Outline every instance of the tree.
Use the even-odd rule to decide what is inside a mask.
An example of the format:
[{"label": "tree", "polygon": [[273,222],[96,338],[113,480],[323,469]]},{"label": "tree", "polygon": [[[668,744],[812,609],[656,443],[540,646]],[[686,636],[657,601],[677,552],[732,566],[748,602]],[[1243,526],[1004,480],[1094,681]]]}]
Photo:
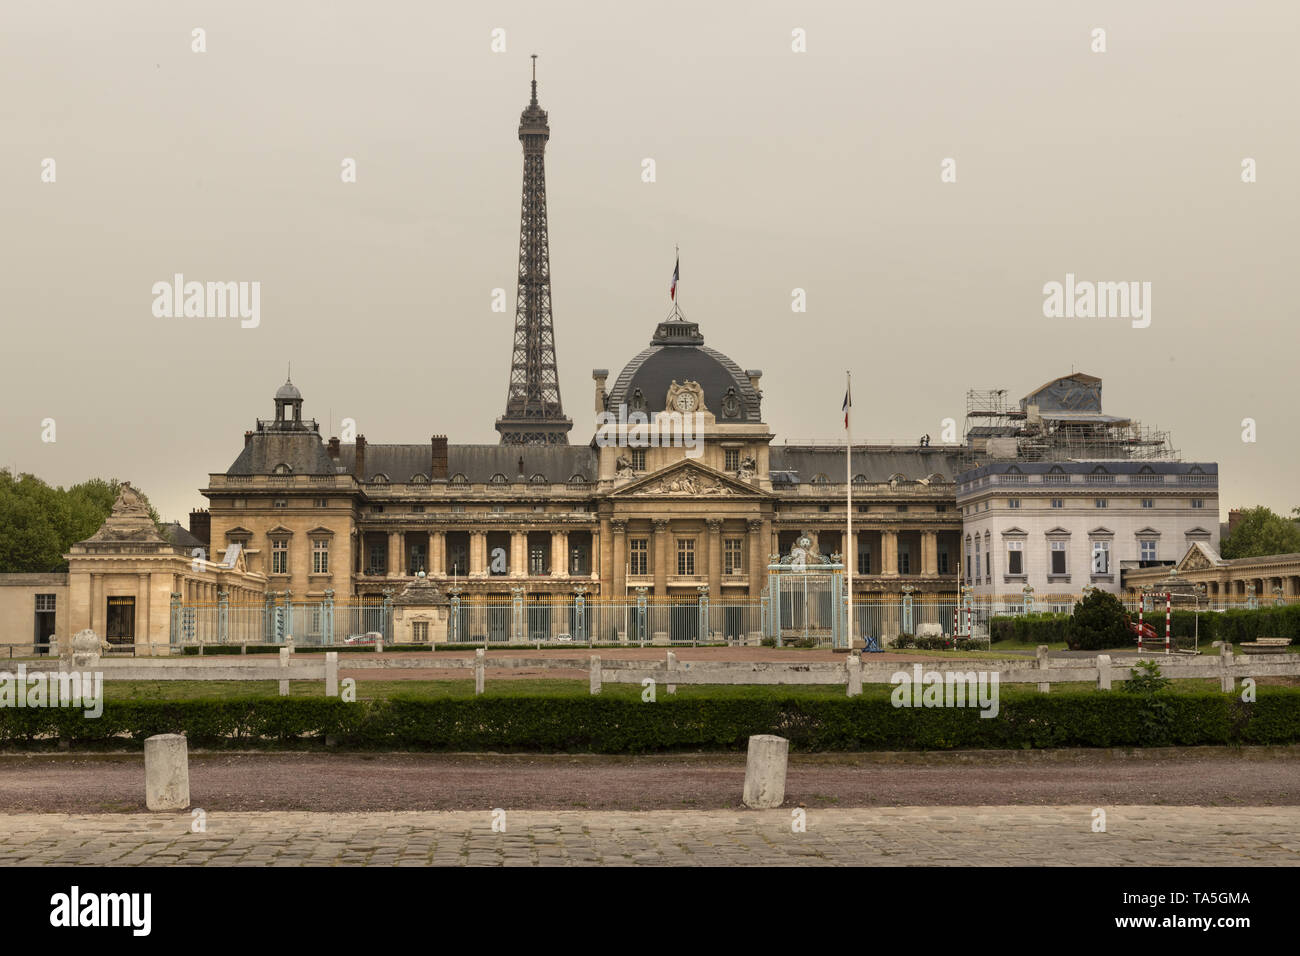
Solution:
[{"label": "tree", "polygon": [[[63,556],[73,544],[93,535],[109,515],[120,486],[117,480],[91,479],[66,489],[51,487],[34,475],[22,474],[16,477],[8,470],[0,470],[0,572],[46,572],[67,570]],[[151,504],[149,510],[156,527],[162,523]]]},{"label": "tree", "polygon": [[1070,650],[1093,650],[1126,646],[1134,640],[1133,635],[1128,626],[1129,622],[1128,616],[1118,598],[1111,593],[1094,589],[1075,604],[1072,615],[1066,627],[1066,640]]},{"label": "tree", "polygon": [[1295,522],[1276,514],[1266,507],[1258,506],[1242,510],[1239,522],[1221,544],[1221,553],[1224,558],[1240,558],[1300,552],[1300,529]]}]

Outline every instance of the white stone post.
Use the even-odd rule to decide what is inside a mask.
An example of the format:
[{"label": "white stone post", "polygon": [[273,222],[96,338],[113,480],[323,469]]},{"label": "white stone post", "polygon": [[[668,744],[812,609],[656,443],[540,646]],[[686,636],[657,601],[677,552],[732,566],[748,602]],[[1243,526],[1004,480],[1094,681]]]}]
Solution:
[{"label": "white stone post", "polygon": [[743,804],[753,809],[764,809],[780,807],[783,802],[787,771],[788,749],[788,739],[773,735],[756,735],[749,737],[746,770],[743,793]]},{"label": "white stone post", "polygon": [[601,657],[593,654],[590,658],[589,683],[590,695],[600,695],[602,687]]},{"label": "white stone post", "polygon": [[[1037,660],[1037,666],[1039,670],[1046,674],[1050,668],[1048,657],[1048,645],[1038,645],[1036,650]],[[1044,693],[1050,692],[1050,682],[1046,681],[1041,681],[1037,686],[1039,692]]]},{"label": "white stone post", "polygon": [[279,652],[279,658],[281,677],[279,684],[279,692],[280,696],[288,696],[290,692],[288,676],[289,671],[291,650],[288,648],[281,648]]},{"label": "white stone post", "polygon": [[330,651],[325,653],[325,691],[327,697],[339,697],[339,677],[338,652]]},{"label": "white stone post", "polygon": [[852,697],[861,695],[862,687],[861,658],[855,654],[850,654],[846,660],[846,666],[848,675],[847,688],[847,696]]},{"label": "white stone post", "polygon": [[483,695],[485,688],[485,653],[484,649],[480,648],[475,651],[474,677],[475,675],[475,695]]},{"label": "white stone post", "polygon": [[144,744],[146,807],[152,811],[184,810],[190,805],[188,770],[187,739],[183,736],[175,734],[154,735],[146,739]]},{"label": "white stone post", "polygon": [[1096,657],[1098,672],[1097,689],[1107,691],[1111,690],[1111,659],[1109,655],[1102,654]]},{"label": "white stone post", "polygon": [[1234,661],[1234,652],[1232,642],[1224,641],[1220,645],[1221,688],[1222,692],[1231,693],[1235,688],[1235,679],[1231,671]]},{"label": "white stone post", "polygon": [[[666,657],[666,669],[669,681],[671,681],[672,672],[676,669],[676,657],[673,652],[668,651]],[[669,694],[675,694],[676,690],[676,685],[670,682],[666,685],[666,692]]]}]

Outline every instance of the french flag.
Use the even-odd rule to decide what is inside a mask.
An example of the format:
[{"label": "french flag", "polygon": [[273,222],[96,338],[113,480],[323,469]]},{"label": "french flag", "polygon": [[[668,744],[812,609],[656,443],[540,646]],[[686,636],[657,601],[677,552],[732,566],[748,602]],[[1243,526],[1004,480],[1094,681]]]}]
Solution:
[{"label": "french flag", "polygon": [[845,416],[845,428],[849,428],[849,412],[851,408],[851,389],[847,388],[842,408]]},{"label": "french flag", "polygon": [[679,256],[676,261],[670,287],[670,299],[675,302],[675,294],[679,279]]}]

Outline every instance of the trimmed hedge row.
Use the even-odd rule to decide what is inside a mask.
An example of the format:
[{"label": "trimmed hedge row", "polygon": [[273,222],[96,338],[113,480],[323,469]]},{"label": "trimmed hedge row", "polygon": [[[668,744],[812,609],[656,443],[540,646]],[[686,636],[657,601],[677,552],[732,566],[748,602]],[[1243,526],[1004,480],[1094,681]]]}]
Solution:
[{"label": "trimmed hedge row", "polygon": [[[1209,611],[1173,610],[1171,614],[1171,633],[1174,638],[1193,638],[1199,616],[1199,639],[1203,645],[1216,641],[1226,641],[1237,644],[1256,640],[1261,637],[1289,638],[1300,645],[1300,603],[1282,606],[1267,606],[1254,609],[1232,609],[1221,612]],[[1033,643],[1050,643],[1066,641],[1066,626],[1071,614],[1036,613],[1028,615],[996,616],[990,619],[990,632],[993,642],[1006,640]],[[1163,605],[1144,614],[1144,619],[1163,637],[1165,612]],[[1130,619],[1136,621],[1137,613],[1130,613]]]},{"label": "trimmed hedge row", "polygon": [[1164,693],[1147,696],[1118,693],[1003,691],[997,717],[981,719],[978,710],[959,708],[896,708],[884,698],[662,698],[651,704],[628,698],[584,697],[437,699],[404,696],[352,703],[326,698],[245,698],[221,700],[106,702],[101,718],[87,720],[79,709],[0,709],[0,744],[12,748],[49,748],[58,737],[82,748],[140,746],[147,735],[184,732],[194,747],[322,747],[327,736],[340,745],[359,749],[625,753],[744,750],[750,734],[776,734],[790,739],[792,749],[800,752],[932,749],[1007,749],[1224,744],[1280,744],[1300,742],[1300,689],[1265,687],[1253,704],[1224,693]]}]

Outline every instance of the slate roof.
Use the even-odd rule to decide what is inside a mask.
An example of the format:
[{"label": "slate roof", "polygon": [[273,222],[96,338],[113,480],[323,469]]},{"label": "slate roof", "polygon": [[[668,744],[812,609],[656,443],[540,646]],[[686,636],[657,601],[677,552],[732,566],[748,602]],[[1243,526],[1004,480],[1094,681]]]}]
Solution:
[{"label": "slate roof", "polygon": [[[523,458],[525,479],[539,473],[555,484],[566,482],[575,474],[581,474],[589,481],[596,481],[598,473],[598,453],[589,446],[570,445],[560,446],[454,445],[448,444],[448,478],[463,473],[470,483],[486,483],[495,474],[502,474],[512,482],[520,475],[519,458]],[[429,443],[415,444],[366,444],[364,481],[383,473],[391,482],[405,482],[420,474],[429,477],[432,451]],[[356,445],[341,445],[339,463],[350,474],[355,469]]]},{"label": "slate roof", "polygon": [[[948,482],[954,481],[962,458],[957,450],[938,447],[901,447],[863,446],[854,448],[852,459],[854,476],[863,475],[868,482],[887,482],[894,474],[902,474],[905,479],[918,480],[938,473]],[[843,482],[845,477],[845,453],[843,448],[784,445],[772,444],[769,453],[770,472],[796,472],[799,482],[810,482],[817,474],[825,474],[831,482]]]}]

